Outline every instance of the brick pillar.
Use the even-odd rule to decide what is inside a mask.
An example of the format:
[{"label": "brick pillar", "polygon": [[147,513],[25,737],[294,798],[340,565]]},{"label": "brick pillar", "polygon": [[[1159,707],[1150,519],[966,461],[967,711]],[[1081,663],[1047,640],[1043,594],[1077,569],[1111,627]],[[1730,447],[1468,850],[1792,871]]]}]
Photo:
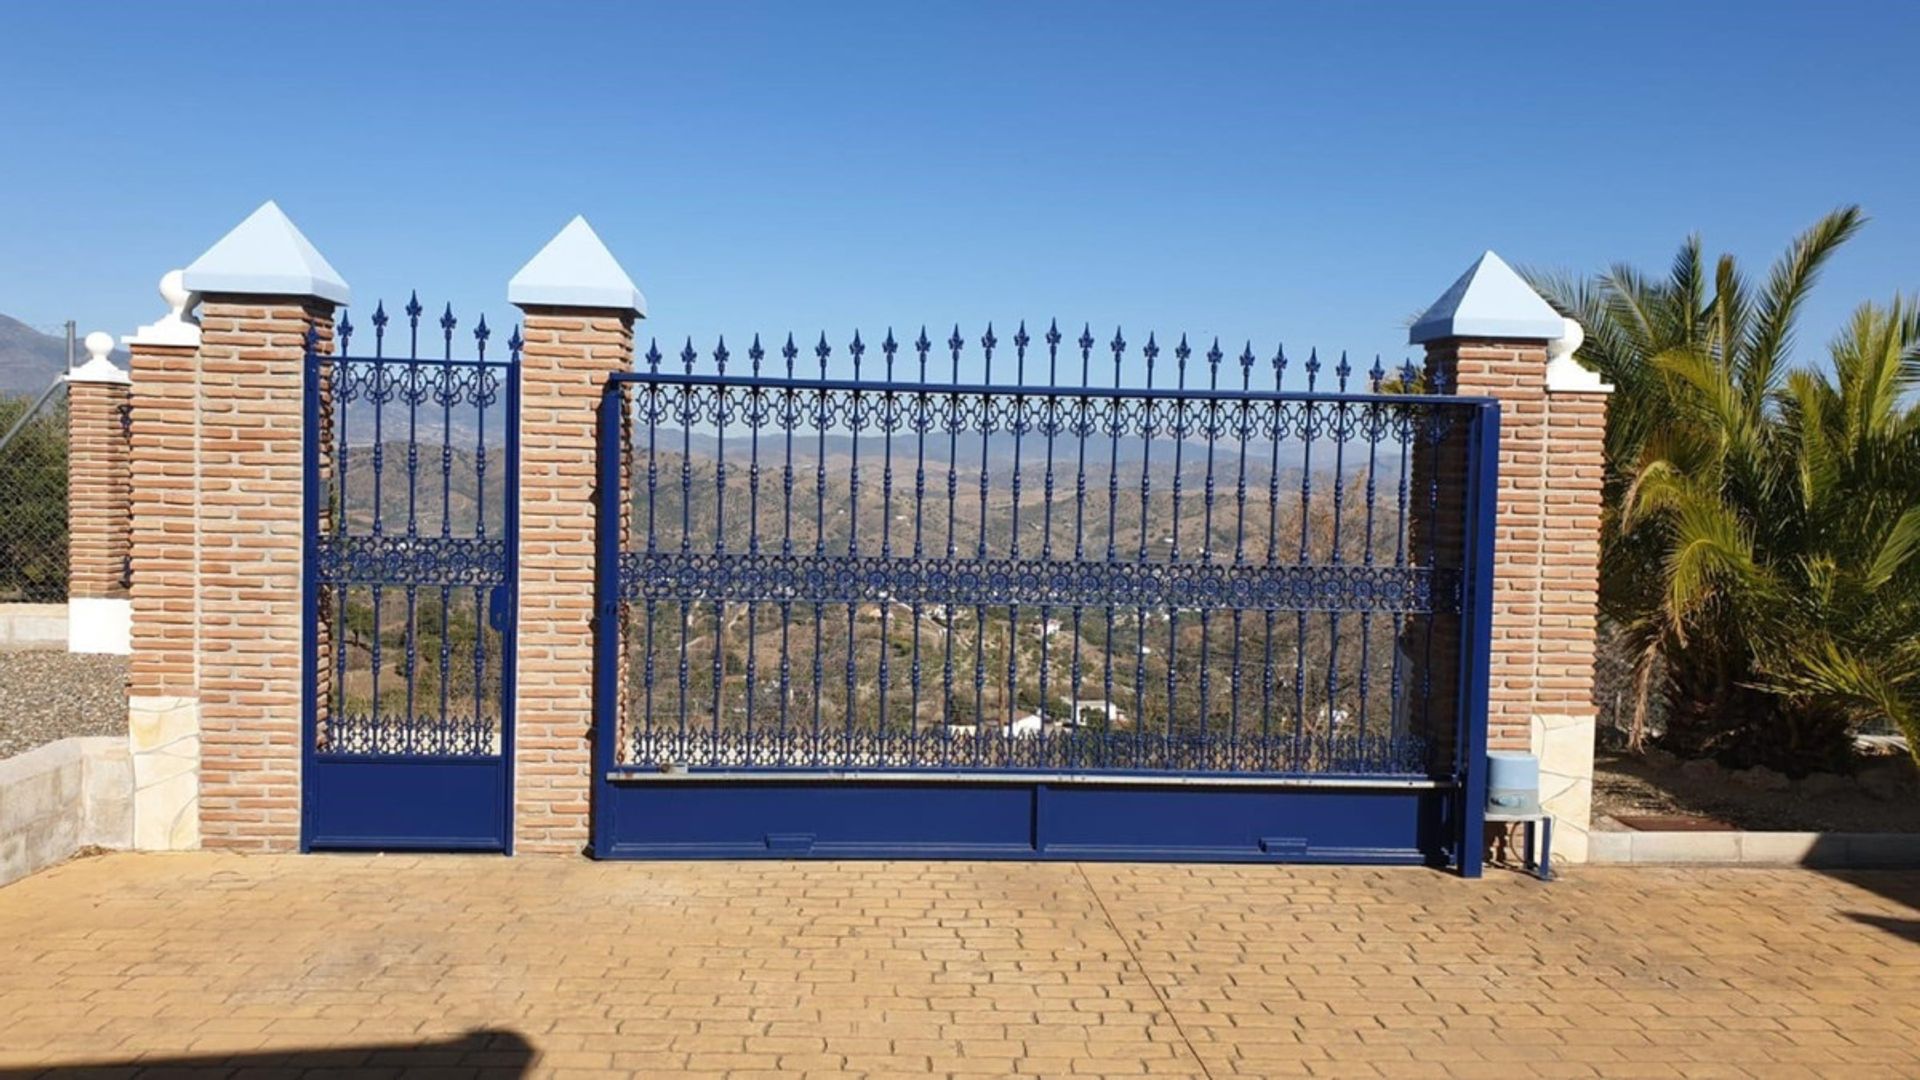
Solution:
[{"label": "brick pillar", "polygon": [[1537,666],[1536,651],[1540,613],[1540,545],[1543,517],[1546,394],[1544,377],[1547,359],[1546,342],[1450,339],[1427,343],[1427,375],[1459,395],[1495,397],[1501,405],[1498,504],[1495,529],[1496,570],[1493,585],[1493,649],[1488,704],[1488,749],[1527,751]]},{"label": "brick pillar", "polygon": [[1572,360],[1581,339],[1578,325],[1558,315],[1498,257],[1489,252],[1417,322],[1410,340],[1426,347],[1427,374],[1460,395],[1495,398],[1501,408],[1488,722],[1488,749],[1530,751],[1541,758],[1542,803],[1557,821],[1555,856],[1584,861],[1590,814],[1595,707],[1592,700],[1601,504],[1600,494],[1606,394],[1610,389]]},{"label": "brick pillar", "polygon": [[575,218],[509,284],[509,299],[524,311],[521,360],[519,604],[518,608],[515,739],[515,851],[579,854],[590,838],[591,750],[597,412],[608,375],[633,369],[635,320],[645,315],[644,299],[583,219]]},{"label": "brick pillar", "polygon": [[533,852],[580,852],[588,841],[593,673],[592,638],[597,410],[606,376],[633,368],[633,314],[600,310],[530,307],[525,310],[521,377],[519,608],[516,722],[516,850]]},{"label": "brick pillar", "polygon": [[1546,376],[1545,431],[1545,477],[1542,489],[1538,631],[1529,746],[1541,759],[1543,803],[1561,825],[1555,848],[1571,860],[1586,859],[1591,818],[1593,761],[1597,715],[1594,687],[1606,405],[1610,388],[1572,359],[1583,337],[1578,324],[1566,319],[1567,334],[1551,344]]},{"label": "brick pillar", "polygon": [[302,699],[303,405],[305,338],[309,328],[318,331],[320,352],[331,352],[333,303],[313,298],[214,293],[204,297],[201,312],[197,577],[200,674],[202,842],[210,847],[266,851],[293,850],[299,842]]},{"label": "brick pillar", "polygon": [[67,377],[69,402],[68,509],[69,541],[68,635],[70,652],[126,654],[129,650],[128,631],[127,568],[130,488],[128,415],[130,379],[109,360],[113,337],[96,331],[85,339],[91,359]]},{"label": "brick pillar", "polygon": [[[141,848],[213,847],[261,851],[293,850],[299,842],[302,698],[303,420],[306,334],[317,331],[321,351],[330,351],[334,305],[347,301],[347,287],[278,208],[268,202],[190,265],[161,281],[171,312],[127,341],[133,354],[132,441],[133,650],[129,724],[135,771],[135,843]],[[202,301],[197,325],[186,313],[197,295]]]},{"label": "brick pillar", "polygon": [[198,327],[187,313],[194,302],[175,270],[162,279],[161,292],[172,308],[167,316],[126,339],[132,379],[130,402],[130,594],[129,737],[134,769],[134,846],[143,850],[186,850],[200,845],[198,785],[200,754],[197,557],[198,523]]}]

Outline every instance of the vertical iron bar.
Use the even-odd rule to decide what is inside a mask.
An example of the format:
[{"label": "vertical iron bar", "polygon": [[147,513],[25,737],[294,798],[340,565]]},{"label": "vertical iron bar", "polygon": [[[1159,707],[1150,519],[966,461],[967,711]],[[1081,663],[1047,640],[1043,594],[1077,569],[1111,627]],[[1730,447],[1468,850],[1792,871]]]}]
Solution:
[{"label": "vertical iron bar", "polygon": [[[1009,552],[1010,564],[1017,568],[1020,556],[1019,520],[1021,489],[1021,469],[1020,452],[1023,433],[1028,420],[1027,401],[1023,391],[1025,355],[1029,340],[1022,320],[1013,339],[1016,349],[1016,389],[1009,402],[1009,423],[1014,436],[1014,457],[1010,487],[1012,502],[1011,520],[1012,530]],[[1014,725],[1018,715],[1017,630],[1019,619],[1019,605],[1011,602],[1008,606],[1009,623],[1006,638],[1008,765],[1012,764]],[[1038,711],[1044,733],[1044,684],[1042,684],[1042,696]]]},{"label": "vertical iron bar", "polygon": [[[691,523],[690,506],[692,486],[691,467],[691,431],[694,415],[694,389],[690,383],[681,386],[679,419],[683,437],[682,455],[680,464],[681,520],[680,550],[683,565],[690,563],[691,547]],[[682,747],[689,745],[690,664],[689,651],[691,593],[682,586],[679,599],[679,624],[677,682],[678,736]],[[696,355],[689,336],[681,354],[685,372],[690,375]]]},{"label": "vertical iron bar", "polygon": [[[820,384],[815,394],[814,426],[817,438],[815,471],[816,493],[815,557],[817,562],[824,562],[826,547],[826,534],[824,514],[826,477],[826,434],[830,421],[830,404],[825,382],[830,351],[823,331],[814,350],[819,363]],[[822,764],[821,749],[821,728],[823,719],[824,663],[824,645],[823,630],[824,600],[816,595],[811,605],[813,612],[812,698],[813,710],[810,756],[812,765]]]},{"label": "vertical iron bar", "polygon": [[[1341,545],[1343,528],[1345,483],[1344,468],[1344,454],[1351,423],[1350,407],[1344,399],[1335,403],[1335,418],[1333,422],[1335,465],[1333,476],[1333,515],[1330,562],[1335,567],[1344,563]],[[1350,769],[1353,765],[1342,762],[1335,731],[1340,711],[1337,706],[1339,686],[1338,668],[1340,612],[1336,609],[1328,611],[1329,649],[1327,676],[1327,760],[1335,768]],[[1339,393],[1345,394],[1351,369],[1344,351],[1336,370]]]},{"label": "vertical iron bar", "polygon": [[[641,743],[652,738],[650,714],[636,721],[633,716],[634,706],[640,699],[639,688],[632,686],[632,631],[637,620],[633,613],[636,606],[625,601],[624,578],[618,611],[620,644],[619,664],[620,704],[614,716],[617,737],[622,736],[614,749],[616,755],[626,755],[625,763],[639,764],[650,759],[640,753]],[[635,396],[623,386],[619,388],[618,414],[619,426],[620,482],[623,486],[616,536],[617,554],[624,569],[637,524],[637,501],[634,489],[640,475],[637,440],[635,432]],[[642,661],[650,664],[651,642],[649,638]],[[643,576],[637,583],[644,586]]]},{"label": "vertical iron bar", "polygon": [[[1245,568],[1245,521],[1248,496],[1247,472],[1248,442],[1253,421],[1252,404],[1244,396],[1238,406],[1238,431],[1239,447],[1236,488],[1236,521],[1233,565],[1237,573]],[[1242,659],[1243,605],[1236,603],[1232,616],[1233,650],[1230,679],[1232,702],[1229,721],[1229,760],[1233,769],[1238,771],[1242,765],[1239,740],[1243,675]],[[1242,370],[1242,395],[1249,393],[1253,367],[1256,361],[1248,340],[1239,359]]]},{"label": "vertical iron bar", "polygon": [[[334,469],[337,479],[334,519],[331,524],[336,543],[343,545],[349,533],[349,466],[351,455],[349,433],[352,369],[347,359],[349,335],[342,335],[337,355],[327,370],[326,391],[329,395],[336,432]],[[332,628],[331,645],[335,653],[333,696],[336,703],[329,711],[329,748],[344,749],[343,742],[337,735],[349,721],[347,687],[348,655],[351,643],[351,625],[348,615],[350,594],[348,584],[343,580],[336,587],[334,595],[336,603],[335,624]],[[377,327],[385,322],[383,307],[377,305],[374,320]],[[311,392],[318,392],[318,383],[313,383]],[[314,378],[318,378],[319,367],[316,363]],[[316,732],[307,735],[311,740]]]},{"label": "vertical iron bar", "polygon": [[[1287,407],[1276,400],[1271,406],[1272,418],[1270,428],[1271,440],[1268,487],[1269,521],[1266,567],[1270,571],[1278,566],[1279,448],[1286,431]],[[1271,606],[1264,610],[1265,629],[1262,692],[1263,702],[1260,761],[1262,771],[1271,770],[1273,741],[1272,721],[1274,716],[1273,693],[1276,684],[1274,641],[1276,626],[1276,612]],[[1283,346],[1279,346],[1272,360],[1276,393],[1283,391],[1286,362]]]},{"label": "vertical iron bar", "polygon": [[[1411,447],[1416,415],[1414,406],[1410,402],[1395,407],[1395,434],[1400,446],[1395,535],[1395,569],[1403,573],[1408,566],[1409,550],[1408,519],[1412,461]],[[1397,608],[1393,615],[1394,648],[1390,676],[1390,725],[1396,738],[1403,735],[1399,722],[1403,707],[1411,725],[1411,705],[1405,701],[1404,671],[1406,615]],[[1408,394],[1416,379],[1411,364],[1407,363],[1401,368],[1402,392]]]},{"label": "vertical iron bar", "polygon": [[[443,544],[451,540],[451,519],[450,504],[453,455],[451,443],[451,415],[454,375],[449,344],[442,362],[436,394],[442,406],[442,439],[441,462],[442,486],[441,537]],[[450,608],[453,593],[451,584],[442,582],[440,589],[439,723],[443,730],[453,727],[450,711],[452,654]],[[483,370],[486,330],[483,315],[475,331],[477,352],[475,373]]]},{"label": "vertical iron bar", "polygon": [[[1220,422],[1220,401],[1211,396],[1205,406],[1207,445],[1206,469],[1203,492],[1203,531],[1201,551],[1201,564],[1210,570],[1213,564],[1213,516],[1216,497],[1215,463],[1216,445]],[[1208,754],[1211,722],[1209,704],[1210,674],[1210,609],[1203,599],[1198,607],[1201,638],[1199,654],[1198,693],[1199,755],[1203,766],[1209,762]],[[1207,354],[1210,392],[1217,392],[1219,368],[1223,355],[1216,337]]]},{"label": "vertical iron bar", "polygon": [[1045,399],[1043,422],[1046,439],[1046,460],[1043,484],[1043,514],[1041,559],[1044,566],[1043,594],[1040,610],[1039,700],[1040,734],[1038,764],[1049,764],[1046,737],[1051,703],[1048,694],[1052,606],[1049,601],[1052,593],[1053,561],[1052,528],[1055,487],[1054,455],[1056,438],[1060,425],[1057,370],[1058,348],[1061,337],[1056,323],[1051,323],[1044,337],[1048,347],[1048,393]]},{"label": "vertical iron bar", "polygon": [[[407,492],[406,542],[409,549],[417,549],[418,535],[417,502],[419,453],[418,430],[418,407],[422,399],[421,369],[416,332],[414,346],[409,355],[402,392],[409,413],[406,450]],[[406,617],[405,642],[405,690],[406,712],[404,722],[409,752],[421,752],[422,731],[416,705],[418,644],[417,635],[417,584],[409,582],[404,587]],[[437,742],[440,731],[426,731],[427,752],[444,752],[446,748]]]},{"label": "vertical iron bar", "polygon": [[[758,382],[765,353],[757,332],[748,352],[755,384],[748,388],[750,439],[748,480],[749,510],[748,561],[756,570],[760,568],[761,549],[758,520],[759,491],[761,471],[759,459],[760,431],[766,417],[767,399]],[[747,645],[745,665],[745,705],[744,736],[746,764],[759,764],[755,743],[755,715],[757,707],[757,625],[758,593],[757,589],[747,600]]]},{"label": "vertical iron bar", "polygon": [[[729,407],[729,388],[723,381],[714,386],[714,418],[716,427],[715,478],[714,558],[716,567],[727,566],[725,530],[726,454],[725,438]],[[714,588],[711,675],[713,689],[713,737],[716,754],[723,745],[725,622],[724,589]],[[722,335],[718,340],[713,355],[718,375],[724,378],[729,354]]]},{"label": "vertical iron bar", "polygon": [[[979,491],[979,524],[976,557],[978,572],[984,574],[987,560],[986,530],[989,477],[989,436],[992,426],[993,395],[984,393],[979,396],[981,440]],[[974,672],[976,765],[980,765],[985,733],[985,665],[984,642],[987,630],[985,605],[977,592],[975,608],[975,667]],[[990,322],[981,343],[984,350],[984,385],[991,385],[991,366],[993,350],[997,343]]]},{"label": "vertical iron bar", "polygon": [[505,854],[513,853],[512,807],[514,784],[514,729],[512,707],[517,691],[517,625],[519,569],[516,553],[520,550],[519,501],[521,406],[520,338],[517,331],[510,343],[509,363],[505,373],[505,413],[502,428],[505,445],[503,508],[503,616],[499,639],[502,644],[500,688],[496,714],[500,717],[499,749],[507,797],[500,802],[500,833]]},{"label": "vertical iron bar", "polygon": [[[372,457],[373,487],[373,504],[370,537],[377,542],[383,535],[384,503],[384,408],[391,392],[390,379],[384,361],[383,328],[377,325],[375,358],[370,379],[370,398],[374,407],[374,425]],[[370,752],[386,751],[380,687],[383,662],[383,586],[377,579],[371,587],[370,693],[369,728],[366,741]],[[408,305],[410,311],[418,308],[417,298]]]},{"label": "vertical iron bar", "polygon": [[[1184,333],[1175,349],[1177,375],[1176,388],[1181,394],[1173,400],[1170,432],[1174,443],[1173,471],[1171,486],[1172,517],[1168,565],[1171,573],[1177,573],[1181,555],[1181,515],[1180,508],[1183,486],[1182,471],[1186,436],[1189,430],[1190,404],[1184,394],[1187,362],[1191,353]],[[1163,767],[1173,767],[1175,760],[1174,724],[1179,710],[1177,702],[1179,646],[1178,633],[1180,605],[1175,598],[1169,596],[1166,617],[1168,631],[1166,664],[1167,716],[1163,732]],[[1147,521],[1143,502],[1143,531]]]},{"label": "vertical iron bar", "polygon": [[[646,554],[650,563],[658,556],[657,509],[659,487],[658,428],[663,412],[664,395],[660,383],[649,381],[645,387],[647,398],[647,480]],[[657,606],[654,590],[649,589],[646,602],[646,626],[643,658],[644,740],[655,746],[655,754],[659,753],[655,730],[656,636]],[[655,341],[651,341],[646,356],[650,372],[657,375],[662,355]],[[689,758],[683,734],[674,746],[670,761],[685,762]]]},{"label": "vertical iron bar", "polygon": [[[1308,564],[1311,513],[1310,509],[1313,442],[1318,424],[1317,401],[1310,399],[1303,403],[1303,455],[1300,509],[1300,533],[1296,564],[1303,568]],[[1293,767],[1297,769],[1306,767],[1305,723],[1308,706],[1306,691],[1305,663],[1309,632],[1309,615],[1303,608],[1297,614],[1296,662],[1294,679],[1296,696],[1295,730],[1292,749]],[[1308,393],[1313,394],[1319,366],[1316,349],[1312,349],[1305,365]]]},{"label": "vertical iron bar", "polygon": [[[846,552],[850,565],[857,565],[858,556],[859,476],[859,441],[862,424],[862,395],[857,385],[848,395],[847,423],[850,437],[850,464],[847,501],[848,531]],[[854,764],[854,743],[857,707],[856,631],[858,604],[857,591],[849,594],[847,617],[845,672],[845,720],[841,762],[845,767]],[[850,348],[855,384],[859,382],[859,366],[865,347],[856,329]]]},{"label": "vertical iron bar", "polygon": [[[799,421],[799,403],[796,390],[791,384],[798,349],[790,332],[782,351],[789,386],[783,387],[781,421],[784,432],[785,456],[782,474],[783,497],[782,562],[791,568],[794,553],[792,527],[795,476],[793,462],[793,432]],[[790,644],[793,589],[788,588],[781,592],[781,655],[779,673],[779,708],[777,743],[780,764],[790,764],[792,760],[788,729],[791,692],[791,671]]]},{"label": "vertical iron bar", "polygon": [[[1086,469],[1086,442],[1093,429],[1092,399],[1083,393],[1076,404],[1075,434],[1077,446],[1075,493],[1073,560],[1076,567],[1082,565],[1085,557],[1084,540],[1084,524],[1087,492]],[[1069,707],[1072,738],[1069,768],[1077,764],[1080,751],[1085,743],[1081,710],[1083,661],[1082,628],[1084,605],[1083,589],[1075,588],[1072,608],[1073,628]],[[1089,325],[1083,325],[1083,333],[1077,342],[1081,352],[1082,374],[1080,385],[1083,391],[1090,386],[1090,351],[1094,343]],[[1104,738],[1110,725],[1110,702],[1103,707],[1102,733]]]},{"label": "vertical iron bar", "polygon": [[[892,544],[893,435],[898,423],[898,400],[892,389],[895,355],[899,346],[889,327],[882,343],[887,388],[882,399],[880,423],[883,431],[882,504],[881,521],[881,558],[883,567],[892,570],[893,549]],[[893,588],[890,583],[879,600],[880,632],[876,674],[878,707],[875,735],[879,764],[887,764],[890,716],[888,708],[891,646],[890,629],[890,612],[894,604]]]},{"label": "vertical iron bar", "polygon": [[[1148,563],[1150,493],[1151,443],[1155,428],[1153,399],[1144,397],[1141,402],[1142,460],[1141,470],[1140,533],[1137,572],[1146,572]],[[1136,767],[1144,763],[1145,746],[1144,742],[1146,682],[1146,618],[1149,610],[1143,604],[1136,606],[1135,665],[1135,686],[1137,710],[1135,760]],[[1143,350],[1145,361],[1145,387],[1152,390],[1154,361],[1159,351],[1152,332]],[[1173,718],[1170,711],[1163,727],[1169,727]]]},{"label": "vertical iron bar", "polygon": [[[926,434],[931,422],[931,400],[923,389],[915,395],[916,458],[914,484],[913,556],[917,565],[924,557],[923,530],[926,478],[925,464]],[[910,676],[912,688],[909,724],[912,761],[919,764],[920,714],[923,680],[921,649],[922,627],[922,589],[915,588],[912,601],[913,634]],[[914,345],[918,358],[918,383],[924,387],[927,383],[927,363],[931,342],[923,325]]]},{"label": "vertical iron bar", "polygon": [[1460,696],[1456,729],[1458,797],[1462,800],[1457,862],[1462,877],[1475,878],[1482,874],[1487,776],[1485,762],[1488,737],[1488,696],[1492,627],[1492,596],[1495,556],[1500,417],[1497,403],[1483,403],[1473,406],[1469,459],[1465,473],[1471,480],[1466,505],[1471,507],[1469,539],[1464,559]]},{"label": "vertical iron bar", "polygon": [[[619,687],[622,676],[618,612],[622,602],[620,575],[621,499],[625,492],[622,477],[624,388],[620,383],[608,381],[603,388],[598,413],[596,452],[597,485],[595,547],[594,689],[593,716],[594,776],[603,776],[618,763]],[[596,856],[605,857],[613,839],[612,810],[603,783],[591,783],[593,823],[591,842]]]},{"label": "vertical iron bar", "polygon": [[[1123,403],[1117,396],[1110,402],[1108,428],[1110,433],[1106,561],[1109,581],[1113,579],[1118,566],[1117,547],[1117,506],[1119,495],[1119,443],[1121,432],[1126,427]],[[1117,610],[1113,591],[1108,589],[1105,606],[1106,634],[1104,662],[1104,693],[1110,720],[1115,697],[1114,642]],[[1114,357],[1114,377],[1116,390],[1122,385],[1122,362],[1126,343],[1118,326],[1110,346]],[[1142,731],[1145,718],[1138,706],[1134,715],[1133,764],[1137,767],[1140,763]]]},{"label": "vertical iron bar", "polygon": [[[474,534],[477,540],[486,537],[486,482],[487,462],[486,419],[490,401],[492,373],[484,363],[474,371],[471,394],[476,416],[476,430],[474,455],[476,520]],[[473,693],[474,723],[482,732],[486,730],[487,709],[483,700],[487,662],[486,642],[488,631],[486,585],[478,585],[474,590],[474,636],[472,662],[474,677]],[[517,325],[508,340],[510,373],[524,343]]]},{"label": "vertical iron bar", "polygon": [[[1366,430],[1368,445],[1368,461],[1365,491],[1366,511],[1363,556],[1363,563],[1370,571],[1377,561],[1374,550],[1379,442],[1382,431],[1382,410],[1378,401],[1366,405]],[[1359,711],[1356,729],[1356,743],[1364,754],[1367,746],[1367,728],[1371,689],[1371,644],[1373,613],[1370,607],[1361,613],[1361,650],[1359,684]],[[1370,373],[1370,393],[1379,394],[1384,372],[1377,356],[1376,362]]]},{"label": "vertical iron bar", "polygon": [[[946,426],[948,431],[946,554],[948,577],[950,582],[956,570],[956,509],[958,478],[957,433],[963,418],[961,399],[957,391],[949,394]],[[945,614],[944,701],[942,766],[949,764],[952,738],[954,695],[954,663],[955,605],[950,591],[944,605]],[[952,359],[952,382],[956,388],[959,384],[959,356],[964,342],[956,325],[947,343]],[[973,751],[978,754],[977,728]]]}]

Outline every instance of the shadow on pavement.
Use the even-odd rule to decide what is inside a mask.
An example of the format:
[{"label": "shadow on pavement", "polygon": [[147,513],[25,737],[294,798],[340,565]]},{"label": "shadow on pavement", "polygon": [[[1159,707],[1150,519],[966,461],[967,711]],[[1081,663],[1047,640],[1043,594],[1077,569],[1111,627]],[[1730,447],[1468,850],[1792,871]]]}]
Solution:
[{"label": "shadow on pavement", "polygon": [[536,1049],[523,1035],[508,1028],[480,1028],[454,1038],[432,1041],[375,1043],[363,1046],[261,1051],[249,1053],[142,1057],[132,1061],[94,1061],[46,1067],[0,1069],[0,1078],[45,1077],[64,1080],[81,1077],[139,1077],[145,1080],[172,1077],[243,1076],[297,1076],[309,1073],[359,1077],[403,1076],[423,1072],[470,1077],[518,1077],[529,1073]]},{"label": "shadow on pavement", "polygon": [[[1829,877],[1903,905],[1912,911],[1920,912],[1920,870],[1863,870],[1830,868],[1821,871]],[[1920,918],[1908,918],[1873,912],[1849,911],[1842,913],[1849,919],[1861,925],[1874,927],[1909,943],[1920,944]]]},{"label": "shadow on pavement", "polygon": [[1848,912],[1846,917],[1858,923],[1877,928],[1911,943],[1920,944],[1920,919],[1906,919],[1866,913]]}]

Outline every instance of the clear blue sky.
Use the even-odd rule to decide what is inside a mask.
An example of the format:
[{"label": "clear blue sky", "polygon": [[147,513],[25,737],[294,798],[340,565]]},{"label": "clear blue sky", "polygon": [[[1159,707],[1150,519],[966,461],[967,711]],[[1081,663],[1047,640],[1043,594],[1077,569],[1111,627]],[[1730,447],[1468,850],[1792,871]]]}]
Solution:
[{"label": "clear blue sky", "polygon": [[10,5],[0,80],[0,310],[42,327],[69,318],[120,334],[159,314],[157,275],[189,261],[265,199],[276,198],[354,287],[359,312],[416,286],[425,301],[506,326],[505,280],[574,213],[585,213],[651,300],[648,330],[668,339],[827,329],[837,344],[852,330],[997,325],[1005,338],[1019,319],[1170,332],[1404,357],[1404,324],[1486,247],[1518,264],[1588,270],[1619,259],[1659,271],[1688,231],[1761,266],[1824,210],[1857,200],[1874,220],[1833,266],[1802,328],[1801,355],[1813,357],[1857,301],[1920,290],[1920,141],[1914,138],[1913,42],[1920,39],[1920,5],[1902,3],[1294,4],[927,3],[817,4],[214,4]]}]

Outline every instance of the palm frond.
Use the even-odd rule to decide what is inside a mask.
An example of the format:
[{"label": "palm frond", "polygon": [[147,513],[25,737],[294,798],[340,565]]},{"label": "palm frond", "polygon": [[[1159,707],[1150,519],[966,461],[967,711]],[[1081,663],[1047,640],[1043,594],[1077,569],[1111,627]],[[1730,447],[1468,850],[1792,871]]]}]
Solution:
[{"label": "palm frond", "polygon": [[1749,533],[1732,511],[1717,499],[1697,498],[1677,504],[1673,510],[1673,542],[1667,558],[1665,603],[1671,624],[1678,632],[1709,603],[1717,600],[1734,601],[1762,596],[1772,591],[1766,573],[1756,562]]},{"label": "palm frond", "polygon": [[1877,589],[1885,587],[1920,548],[1920,505],[1908,509],[1897,519],[1883,540],[1867,571],[1865,582],[1867,589]]},{"label": "palm frond", "polygon": [[1756,409],[1774,391],[1777,370],[1791,346],[1794,324],[1800,309],[1819,272],[1838,247],[1855,234],[1867,219],[1857,205],[1846,206],[1829,213],[1797,238],[1772,269],[1767,286],[1758,299],[1752,331],[1741,345],[1738,361],[1740,386]]}]

